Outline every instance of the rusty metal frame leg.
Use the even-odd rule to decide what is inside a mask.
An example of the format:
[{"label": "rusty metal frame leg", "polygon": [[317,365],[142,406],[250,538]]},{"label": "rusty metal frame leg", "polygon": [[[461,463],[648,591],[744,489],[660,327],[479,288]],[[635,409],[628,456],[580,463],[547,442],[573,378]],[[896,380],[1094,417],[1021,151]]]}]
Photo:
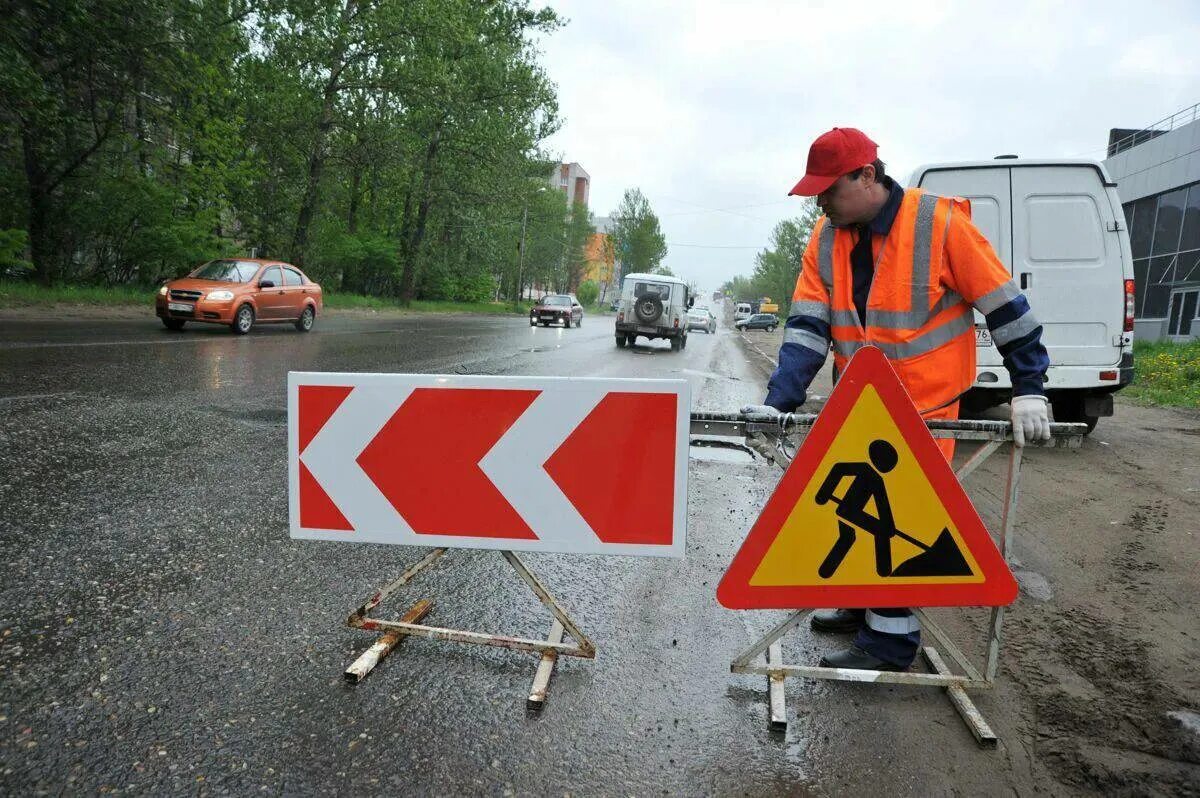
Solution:
[{"label": "rusty metal frame leg", "polygon": [[379,590],[350,615],[346,624],[352,627],[358,627],[367,614],[385,600],[397,590],[413,579],[416,575],[435,562],[446,553],[447,549],[443,547],[434,549],[418,562],[411,566],[395,580]]},{"label": "rusty metal frame leg", "polygon": [[[368,614],[401,587],[442,556],[448,549],[439,547],[410,567],[398,578],[374,594],[347,618],[347,625],[353,628],[383,632],[377,641],[344,672],[346,679],[354,683],[361,681],[407,635],[454,642],[494,646],[540,654],[539,664],[527,702],[530,707],[540,707],[544,702],[557,657],[561,655],[595,658],[595,645],[583,634],[541,582],[512,551],[500,552],[520,577],[555,617],[546,639],[529,639],[419,624],[433,604],[426,599],[419,602],[398,621],[369,618]],[[575,642],[563,642],[564,633],[570,633]]]},{"label": "rusty metal frame leg", "polygon": [[746,672],[739,669],[745,668],[759,654],[765,651],[775,642],[802,622],[812,611],[811,609],[804,609],[792,613],[786,619],[740,654],[731,664],[731,672]]},{"label": "rusty metal frame leg", "polygon": [[[1010,448],[1009,464],[1006,482],[1005,499],[999,543],[998,547],[1007,563],[1010,559],[1012,543],[1014,535],[1016,511],[1019,499],[1022,458],[1023,449],[1014,445]],[[999,655],[1002,637],[1002,628],[1006,607],[993,607],[990,621],[985,676],[989,683],[994,681],[998,669]]]},{"label": "rusty metal frame leg", "polygon": [[594,657],[595,649],[594,645],[562,609],[554,598],[514,552],[505,550],[501,553],[517,573],[521,577],[569,634],[577,641],[580,650],[586,652],[583,656]]},{"label": "rusty metal frame leg", "polygon": [[977,468],[998,449],[1003,445],[1004,440],[991,440],[983,443],[959,469],[956,473],[957,479],[961,482]]},{"label": "rusty metal frame leg", "polygon": [[913,607],[913,612],[919,620],[923,631],[927,631],[937,642],[941,644],[950,658],[959,665],[967,676],[976,681],[980,681],[984,678],[962,651],[950,638],[929,616],[923,609]]},{"label": "rusty metal frame leg", "polygon": [[[553,650],[548,650],[543,653],[539,662],[527,701],[527,706],[532,709],[541,709],[544,705],[550,681],[558,654]],[[552,643],[561,643],[565,629],[557,617],[553,622],[547,640]]]},{"label": "rusty metal frame leg", "polygon": [[[357,683],[363,680],[399,643],[404,638],[401,634],[389,631],[380,636],[376,642],[345,670],[344,675],[350,683]],[[425,599],[419,601],[402,616],[403,621],[409,623],[419,622],[432,609],[432,601]]]},{"label": "rusty metal frame leg", "polygon": [[[955,684],[946,686],[945,690],[951,702],[969,728],[979,744],[988,747],[996,747],[998,738],[976,707],[963,686]],[[938,674],[949,675],[950,671],[942,660],[937,651],[931,647],[924,647],[922,651],[929,666]]]}]

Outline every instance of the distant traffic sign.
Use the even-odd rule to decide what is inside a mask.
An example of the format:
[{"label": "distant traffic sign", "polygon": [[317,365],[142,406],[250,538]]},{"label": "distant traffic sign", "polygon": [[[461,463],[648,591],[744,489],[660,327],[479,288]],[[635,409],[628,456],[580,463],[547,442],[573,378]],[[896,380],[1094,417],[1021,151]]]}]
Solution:
[{"label": "distant traffic sign", "polygon": [[290,533],[293,538],[472,548],[683,557],[686,517],[689,393],[686,381],[313,373],[289,373],[289,425]]},{"label": "distant traffic sign", "polygon": [[853,357],[796,456],[776,488],[717,589],[720,603],[732,609],[769,608],[1007,605],[1016,598],[1018,586],[971,503],[882,352],[867,346]]}]

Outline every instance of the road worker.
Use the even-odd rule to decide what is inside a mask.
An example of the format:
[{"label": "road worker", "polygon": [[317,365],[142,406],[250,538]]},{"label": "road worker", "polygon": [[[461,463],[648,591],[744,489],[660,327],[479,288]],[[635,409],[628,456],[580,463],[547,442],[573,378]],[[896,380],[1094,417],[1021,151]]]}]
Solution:
[{"label": "road worker", "polygon": [[[824,214],[815,225],[802,260],[775,372],[771,376],[764,405],[745,406],[743,413],[774,415],[794,411],[805,403],[807,389],[833,347],[836,376],[858,348],[870,344],[883,350],[924,419],[957,419],[960,398],[976,378],[976,349],[973,308],[983,314],[1012,381],[1011,419],[1015,445],[1050,437],[1044,384],[1049,358],[1041,340],[1042,328],[988,241],[971,222],[969,202],[961,198],[939,197],[917,188],[903,189],[886,173],[875,142],[855,128],[833,128],[811,144],[806,173],[788,195],[813,196]],[[858,632],[852,646],[822,658],[822,666],[878,670],[904,670],[913,662],[920,642],[920,624],[907,608],[881,608],[864,610],[823,610],[813,613],[810,625],[819,632]],[[937,441],[947,460],[953,457],[954,440]]]}]

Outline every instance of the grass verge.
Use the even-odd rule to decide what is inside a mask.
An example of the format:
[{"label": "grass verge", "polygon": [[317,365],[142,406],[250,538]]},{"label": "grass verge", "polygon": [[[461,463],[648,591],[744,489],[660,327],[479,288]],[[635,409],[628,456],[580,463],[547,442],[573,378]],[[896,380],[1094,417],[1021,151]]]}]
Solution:
[{"label": "grass verge", "polygon": [[106,306],[152,306],[155,289],[138,286],[102,286],[68,285],[46,287],[39,284],[20,281],[0,281],[0,308],[21,307],[40,307],[60,304]]},{"label": "grass verge", "polygon": [[1200,408],[1200,340],[1182,344],[1161,341],[1157,342],[1135,341],[1134,350],[1135,377],[1133,383],[1121,392],[1121,396],[1146,404],[1195,408]]}]

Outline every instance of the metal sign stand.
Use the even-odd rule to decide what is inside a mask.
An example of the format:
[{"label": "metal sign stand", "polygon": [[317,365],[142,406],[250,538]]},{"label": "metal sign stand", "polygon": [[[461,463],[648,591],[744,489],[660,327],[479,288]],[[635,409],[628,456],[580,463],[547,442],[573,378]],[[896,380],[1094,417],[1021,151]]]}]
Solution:
[{"label": "metal sign stand", "polygon": [[[555,662],[559,655],[595,659],[596,647],[581,631],[537,578],[514,552],[505,550],[500,553],[555,618],[545,640],[521,638],[424,625],[420,622],[433,606],[429,599],[418,600],[397,622],[368,617],[370,613],[391,595],[444,555],[448,548],[436,548],[409,568],[395,580],[379,590],[347,618],[347,625],[353,628],[382,632],[377,641],[344,671],[345,678],[352,683],[360,682],[406,635],[460,643],[494,646],[515,650],[537,652],[541,655],[527,702],[528,708],[539,709],[544,705]],[[563,642],[564,633],[570,635],[576,643]]]},{"label": "metal sign stand", "polygon": [[[730,672],[767,675],[771,728],[786,729],[785,677],[792,676],[842,681],[902,684],[942,688],[981,746],[994,747],[999,740],[967,693],[967,689],[991,689],[997,672],[1005,607],[993,607],[986,641],[987,658],[982,674],[937,624],[922,609],[913,609],[923,628],[943,649],[926,644],[921,651],[932,673],[892,672],[784,664],[779,639],[798,626],[812,612],[811,608],[794,612],[732,661]],[[785,470],[793,457],[786,441],[791,432],[808,432],[817,416],[788,414],[777,421],[731,414],[692,414],[691,435],[744,437],[750,447]],[[931,421],[926,423],[935,438],[980,442],[980,446],[955,473],[960,482],[1012,438],[1010,423],[995,421]],[[998,546],[1007,562],[1010,556],[1020,484],[1022,449],[1011,445]],[[1051,424],[1052,440],[1028,444],[1044,448],[1079,448],[1086,428],[1084,424]],[[963,673],[953,673],[942,656],[943,651]],[[764,664],[752,664],[756,658],[765,653]],[[773,448],[768,437],[776,438]]]}]

